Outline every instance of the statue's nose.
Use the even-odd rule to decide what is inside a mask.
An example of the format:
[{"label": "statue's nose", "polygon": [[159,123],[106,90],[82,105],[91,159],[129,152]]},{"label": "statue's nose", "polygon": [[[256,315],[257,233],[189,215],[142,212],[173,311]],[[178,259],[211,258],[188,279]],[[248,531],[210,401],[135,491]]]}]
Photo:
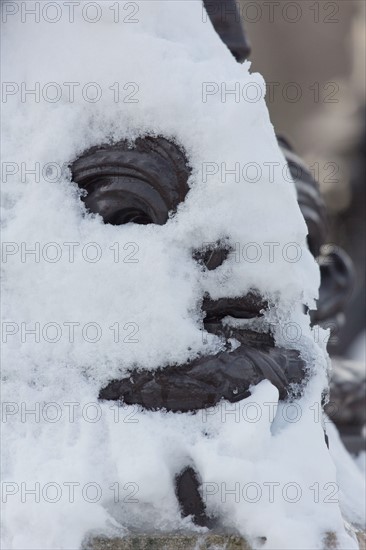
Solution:
[{"label": "statue's nose", "polygon": [[113,145],[95,147],[87,151],[71,165],[73,179],[86,193],[82,199],[90,212],[100,214],[105,222],[115,225],[134,223],[146,225],[151,223],[163,225],[184,199],[188,191],[188,179],[190,172],[185,155],[177,145],[161,137],[155,138],[147,137],[138,139],[132,147],[126,140]]}]

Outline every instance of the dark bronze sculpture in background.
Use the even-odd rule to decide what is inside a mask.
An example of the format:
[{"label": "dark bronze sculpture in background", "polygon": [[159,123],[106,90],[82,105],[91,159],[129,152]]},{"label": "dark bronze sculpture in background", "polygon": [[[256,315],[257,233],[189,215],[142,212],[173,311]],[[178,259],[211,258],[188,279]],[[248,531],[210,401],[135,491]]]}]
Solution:
[{"label": "dark bronze sculpture in background", "polygon": [[[184,365],[162,365],[156,372],[142,371],[136,367],[125,379],[112,381],[100,391],[100,399],[123,401],[127,404],[137,404],[149,410],[194,411],[213,406],[223,399],[235,402],[250,396],[249,387],[267,378],[278,388],[281,400],[296,395],[293,389],[303,383],[307,375],[305,366],[297,351],[277,347],[271,333],[259,333],[245,329],[224,327],[220,321],[226,316],[242,319],[260,318],[268,305],[255,289],[246,295],[233,299],[212,300],[209,296],[202,296],[201,308],[204,314],[204,330],[220,336],[227,342],[227,349],[215,355],[202,356]],[[131,222],[141,224],[153,223],[163,225],[188,193],[189,166],[183,150],[163,137],[140,137],[131,148],[127,142],[95,147],[82,155],[72,166],[73,180],[87,192],[83,199],[89,211],[101,214],[106,223],[120,225]],[[346,259],[333,250],[331,263],[320,256],[325,234],[325,212],[318,186],[307,169],[285,141],[279,138],[279,143],[287,160],[296,185],[299,204],[309,230],[308,245],[315,258],[320,258],[322,280],[317,312],[311,312],[313,323],[321,321],[342,309],[351,283],[350,267]],[[242,28],[234,1],[205,0],[204,4],[216,30],[238,61],[243,61],[249,54],[249,46]],[[189,465],[176,475],[176,494],[184,516],[192,515],[196,524],[211,527],[215,521],[207,516],[199,492],[199,477],[193,466]],[[202,264],[203,269],[213,270],[223,263],[230,253],[230,245],[217,242],[217,247],[201,251],[192,250],[193,259]],[[232,351],[228,339],[235,338],[241,345]],[[230,7],[233,16],[224,18],[222,10],[227,14]]]}]

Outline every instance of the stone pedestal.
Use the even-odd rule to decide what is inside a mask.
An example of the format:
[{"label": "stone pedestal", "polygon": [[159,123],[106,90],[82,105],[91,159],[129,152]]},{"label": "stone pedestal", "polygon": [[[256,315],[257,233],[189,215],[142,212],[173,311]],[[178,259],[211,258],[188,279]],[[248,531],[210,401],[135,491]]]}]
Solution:
[{"label": "stone pedestal", "polygon": [[[103,536],[99,536],[91,538],[83,545],[82,550],[254,550],[243,537],[232,535],[210,534],[207,535],[162,533],[164,534],[147,534],[131,535],[125,538],[110,538]],[[333,533],[328,533],[324,539],[324,550],[338,549],[336,538]],[[366,536],[364,531],[358,531],[357,536],[360,550],[366,550]],[[263,541],[259,540],[256,548],[260,548]]]},{"label": "stone pedestal", "polygon": [[185,534],[175,535],[167,533],[168,534],[140,535],[131,536],[124,538],[109,538],[101,536],[91,539],[84,545],[83,550],[217,550],[221,549],[230,550],[253,550],[243,538],[231,535],[225,535],[213,534],[207,535]]}]

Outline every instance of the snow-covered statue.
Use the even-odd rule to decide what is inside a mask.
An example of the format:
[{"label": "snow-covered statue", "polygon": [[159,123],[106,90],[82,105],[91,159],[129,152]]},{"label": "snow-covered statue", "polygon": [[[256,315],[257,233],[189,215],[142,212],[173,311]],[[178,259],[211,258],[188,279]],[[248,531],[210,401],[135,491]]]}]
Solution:
[{"label": "snow-covered statue", "polygon": [[[46,9],[35,2],[35,16],[23,11],[30,3],[3,3],[4,48],[8,60],[3,91],[5,148],[3,165],[4,345],[4,495],[5,516],[4,547],[11,549],[79,548],[91,533],[123,537],[135,532],[205,532],[212,527],[244,536],[256,548],[316,548],[335,537],[341,547],[358,548],[354,536],[345,527],[344,518],[355,524],[362,522],[361,499],[341,486],[325,440],[322,407],[328,384],[327,332],[312,326],[321,274],[317,262],[324,231],[324,210],[315,182],[285,142],[277,140],[265,104],[265,85],[261,75],[249,73],[250,63],[239,64],[222,42],[200,0],[150,1],[138,2],[54,2]],[[240,62],[248,49],[236,28],[234,54]],[[359,484],[358,474],[351,465],[341,473],[347,484]],[[335,302],[330,293],[323,292],[318,305]]]},{"label": "snow-covered statue", "polygon": [[[128,405],[139,405],[146,409],[182,412],[194,412],[216,406],[223,400],[233,403],[238,402],[250,396],[250,388],[265,379],[270,380],[278,390],[281,398],[288,397],[293,384],[300,386],[306,376],[305,365],[297,351],[276,346],[271,331],[259,332],[242,326],[232,327],[223,325],[222,320],[227,317],[238,319],[260,319],[269,306],[256,289],[252,289],[243,296],[213,299],[208,295],[202,295],[199,301],[201,305],[204,330],[219,337],[223,343],[222,351],[214,351],[207,355],[202,354],[182,365],[162,365],[156,370],[139,369],[137,364],[126,374],[124,379],[111,381],[100,393],[100,399],[119,400]],[[190,172],[185,156],[176,145],[161,137],[146,137],[137,139],[133,147],[127,141],[92,149],[81,156],[72,166],[73,179],[86,191],[84,201],[89,211],[101,215],[106,223],[117,225],[129,223],[164,225],[176,211],[179,204],[183,202],[189,190],[188,183]],[[195,522],[201,525],[212,525],[213,521],[204,515],[201,501],[198,495],[198,478],[190,465],[176,479],[177,493],[183,513],[192,516]],[[225,238],[222,244],[212,245],[205,250],[192,250],[192,256],[198,263],[203,272],[217,269],[226,261],[234,250],[229,238]],[[235,338],[237,346],[233,351],[231,342]]]}]

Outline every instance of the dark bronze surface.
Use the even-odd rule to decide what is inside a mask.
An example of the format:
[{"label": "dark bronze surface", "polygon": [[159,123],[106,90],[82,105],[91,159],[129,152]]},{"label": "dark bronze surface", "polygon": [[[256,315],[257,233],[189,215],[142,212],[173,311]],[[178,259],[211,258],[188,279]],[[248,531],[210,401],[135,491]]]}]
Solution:
[{"label": "dark bronze surface", "polygon": [[166,366],[156,371],[134,370],[130,376],[110,382],[100,393],[99,398],[109,400],[120,400],[127,404],[137,404],[147,409],[154,410],[165,409],[169,411],[180,412],[195,411],[217,405],[223,399],[233,403],[250,396],[250,387],[265,379],[270,380],[278,389],[282,400],[291,394],[291,384],[301,384],[307,370],[297,351],[268,346],[259,341],[257,333],[242,332],[241,339],[248,341],[233,351],[224,351],[214,355],[204,356],[183,365]]},{"label": "dark bronze surface", "polygon": [[190,171],[185,155],[179,147],[164,138],[145,137],[137,139],[132,147],[126,140],[113,145],[103,145],[90,149],[74,162],[72,166],[73,180],[88,193],[82,198],[88,210],[101,215],[106,223],[117,225],[128,223],[148,224],[153,223],[161,225],[167,222],[169,216],[184,199],[188,191],[188,179]]},{"label": "dark bronze surface", "polygon": [[249,41],[244,31],[237,4],[235,0],[203,0],[203,3],[209,17],[217,33],[229,49],[238,62],[242,62],[249,58],[251,50]]}]

